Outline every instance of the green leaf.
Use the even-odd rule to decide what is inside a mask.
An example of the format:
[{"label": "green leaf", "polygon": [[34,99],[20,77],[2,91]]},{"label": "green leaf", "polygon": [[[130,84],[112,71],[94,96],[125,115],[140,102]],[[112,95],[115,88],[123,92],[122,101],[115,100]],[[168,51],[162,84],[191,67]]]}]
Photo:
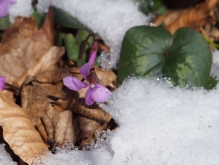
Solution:
[{"label": "green leaf", "polygon": [[132,0],[138,4],[138,6],[139,10],[145,14],[147,14],[151,12],[153,12],[158,15],[161,15],[166,13],[167,9],[168,8],[164,5],[163,0],[149,0],[151,1],[147,0]]},{"label": "green leaf", "polygon": [[81,67],[86,63],[85,60],[81,59],[77,59],[79,60],[76,60],[78,68],[79,67]]},{"label": "green leaf", "polygon": [[127,31],[124,38],[122,45],[119,64],[118,69],[118,83],[121,84],[123,80],[127,77],[131,75],[133,76],[144,77],[150,76],[161,72],[165,61],[165,57],[164,55],[170,46],[172,41],[172,38],[170,33],[164,29],[156,27],[142,26],[134,27]]},{"label": "green leaf", "polygon": [[[90,34],[87,31],[83,30],[78,30],[78,31],[75,37],[70,33],[65,35],[64,38],[64,44],[65,44],[68,57],[70,59],[74,61],[78,61],[79,55],[82,50],[83,44],[88,36]],[[78,63],[79,65],[83,63],[84,65],[86,58],[87,57],[88,57],[90,53],[91,47],[94,40],[93,37],[90,37],[88,40],[87,45],[86,43],[85,51],[83,55],[83,59],[80,60],[79,61]],[[85,61],[83,62],[81,62],[81,60]]]},{"label": "green leaf", "polygon": [[61,46],[63,46],[63,42],[66,35],[66,33],[62,32],[60,32],[58,36],[58,39],[56,45],[60,47]]},{"label": "green leaf", "polygon": [[166,76],[171,78],[171,80],[173,83],[182,87],[186,86],[187,84],[191,84],[194,86],[205,86],[208,80],[210,72],[212,60],[212,55],[210,49],[208,45],[202,36],[197,32],[191,29],[187,28],[182,28],[178,30],[177,30],[173,36],[173,43],[168,53],[168,57],[165,64],[163,71],[163,72]]},{"label": "green leaf", "polygon": [[215,88],[218,82],[215,77],[210,76],[205,87],[205,89],[210,90],[214,88],[214,86]]},{"label": "green leaf", "polygon": [[68,57],[70,59],[74,61],[75,61],[77,60],[79,55],[79,49],[80,51],[79,46],[80,45],[76,44],[74,36],[70,33],[66,35],[65,34],[64,41]]},{"label": "green leaf", "polygon": [[7,17],[0,18],[0,30],[4,30],[10,27],[11,25],[10,21],[9,20],[9,15],[5,16]]},{"label": "green leaf", "polygon": [[35,19],[38,27],[38,29],[40,29],[44,22],[45,18],[45,14],[38,13],[35,6],[33,6],[33,11],[32,15]]},{"label": "green leaf", "polygon": [[[78,30],[78,31],[75,37],[76,38],[76,42],[79,44],[80,44],[85,41],[87,37],[90,33],[88,31],[84,30]],[[93,37],[91,37],[88,39],[88,43],[90,47],[91,46],[94,40],[93,41]]]},{"label": "green leaf", "polygon": [[66,12],[58,8],[53,7],[55,21],[60,25],[64,27],[71,28],[82,29],[87,30],[91,32],[91,30],[89,29],[81,23],[78,19],[71,16]]},{"label": "green leaf", "polygon": [[[80,51],[81,51],[84,43],[89,34],[90,33],[84,30],[78,30],[78,31],[75,37],[76,42],[79,46],[80,47]],[[87,45],[86,43],[85,51],[83,57],[84,61],[86,58],[87,57],[88,57],[90,53],[92,44],[94,41],[93,37],[90,37],[88,40]]]}]

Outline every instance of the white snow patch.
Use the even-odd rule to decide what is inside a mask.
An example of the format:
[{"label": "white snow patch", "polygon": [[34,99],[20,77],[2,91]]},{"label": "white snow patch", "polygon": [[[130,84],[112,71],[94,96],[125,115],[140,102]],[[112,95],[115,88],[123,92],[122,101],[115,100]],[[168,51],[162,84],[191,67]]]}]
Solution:
[{"label": "white snow patch", "polygon": [[5,164],[10,165],[17,165],[17,163],[13,161],[9,154],[9,152],[8,154],[5,150],[5,144],[0,144],[0,165],[7,165]]},{"label": "white snow patch", "polygon": [[111,53],[110,57],[106,57],[109,64],[103,63],[103,68],[109,65],[114,68],[119,59],[120,50],[122,41],[126,31],[132,27],[140,25],[144,25],[148,24],[149,18],[147,17],[139,11],[137,5],[135,5],[133,1],[129,0],[74,0],[70,1],[64,0],[63,1],[57,0],[39,0],[37,7],[39,11],[43,12],[47,11],[49,5],[51,5],[62,9],[67,12],[72,16],[78,19],[83,24],[94,32],[99,34],[105,42],[111,49]]},{"label": "white snow patch", "polygon": [[31,4],[32,0],[17,0],[17,2],[16,3],[11,5],[9,8],[9,17],[11,22],[14,22],[14,18],[17,16],[29,17],[31,15],[32,11],[32,6]]},{"label": "white snow patch", "polygon": [[219,50],[215,50],[213,53],[213,61],[212,65],[211,74],[212,76],[216,76],[219,81]]},{"label": "white snow patch", "polygon": [[[68,151],[62,150],[55,155],[49,155],[41,160],[46,165],[64,161],[62,164],[73,164],[77,162],[80,165],[90,164],[97,165],[147,165],[207,165],[219,165],[219,159],[219,103],[218,99],[219,91],[218,84],[216,89],[208,91],[201,88],[194,88],[193,90],[181,89],[177,87],[171,87],[162,80],[157,81],[156,78],[143,79],[131,78],[125,81],[117,90],[113,92],[108,105],[100,104],[106,111],[110,113],[120,126],[113,132],[108,132],[107,141],[99,138],[96,149],[89,151],[78,151],[80,150]],[[219,67],[219,60],[218,56],[219,52],[213,52],[214,56],[214,61],[213,70]],[[212,73],[217,73],[219,70],[216,71]]]}]

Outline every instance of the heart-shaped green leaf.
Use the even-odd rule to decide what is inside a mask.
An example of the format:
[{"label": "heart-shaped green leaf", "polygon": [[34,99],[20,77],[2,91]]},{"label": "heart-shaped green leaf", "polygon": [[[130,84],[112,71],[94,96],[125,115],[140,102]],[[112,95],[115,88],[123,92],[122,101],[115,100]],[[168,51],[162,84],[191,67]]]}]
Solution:
[{"label": "heart-shaped green leaf", "polygon": [[[129,30],[126,34],[123,41],[120,58],[120,61],[118,69],[118,83],[121,83],[127,77],[131,75],[136,76],[144,77],[149,75],[153,75],[158,72],[163,72],[165,76],[171,78],[172,83],[183,87],[190,83],[193,86],[200,86],[208,88],[215,85],[215,81],[213,79],[209,79],[210,72],[212,60],[212,55],[210,49],[208,45],[202,36],[197,32],[191,29],[186,28],[182,28],[177,31],[173,36],[173,43],[171,46],[172,37],[166,30],[153,27],[135,27]],[[163,55],[167,52],[168,49],[167,58]],[[165,58],[166,61],[164,65]]]},{"label": "heart-shaped green leaf", "polygon": [[169,48],[171,44],[172,40],[171,34],[167,31],[161,28],[145,26],[141,26],[135,27],[127,31],[124,38],[121,51],[119,64],[118,69],[118,83],[121,84],[123,80],[127,77],[131,75],[135,76],[146,77],[150,75],[153,75],[157,73],[161,73],[165,61],[165,57],[164,55]]},{"label": "heart-shaped green leaf", "polygon": [[182,28],[178,30],[177,30],[173,36],[173,43],[169,51],[168,52],[168,57],[165,64],[163,71],[165,75],[165,76],[170,77],[173,83],[182,87],[186,86],[187,84],[191,84],[194,86],[205,86],[208,80],[210,72],[212,60],[212,55],[208,45],[202,36],[197,32],[191,29],[186,28]]}]

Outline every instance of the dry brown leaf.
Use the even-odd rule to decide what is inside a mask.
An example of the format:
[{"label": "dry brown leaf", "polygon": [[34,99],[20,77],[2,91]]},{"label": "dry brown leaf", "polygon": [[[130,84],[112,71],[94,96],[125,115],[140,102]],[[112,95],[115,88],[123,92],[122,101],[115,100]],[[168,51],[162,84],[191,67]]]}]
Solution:
[{"label": "dry brown leaf", "polygon": [[43,125],[41,120],[40,119],[37,125],[37,128],[44,141],[46,142],[48,138],[47,133],[45,129],[44,125]]},{"label": "dry brown leaf", "polygon": [[62,111],[59,115],[59,118],[57,124],[56,123],[55,134],[55,140],[57,144],[70,143],[75,144],[76,140],[76,136],[74,132],[73,124],[72,119],[72,112],[68,110],[63,112]]},{"label": "dry brown leaf", "polygon": [[96,130],[97,130],[102,126],[100,125],[104,125],[104,123],[102,122],[97,121],[89,119],[85,117],[79,116],[77,116],[77,120],[80,131],[80,133],[77,138],[78,143],[80,143],[80,146],[78,147],[84,147],[82,146],[88,145],[95,140],[96,134],[95,136]]},{"label": "dry brown leaf", "polygon": [[[167,13],[166,17],[162,16],[157,18],[155,22],[158,26],[160,24],[158,23],[164,22],[169,23],[169,26],[167,23],[166,28],[172,35],[176,30],[182,27],[187,27],[192,28],[197,30],[206,23],[207,20],[209,15],[215,6],[217,4],[218,0],[207,0],[203,3],[199,4],[194,7],[191,7],[186,9],[181,12],[182,11],[171,11]],[[165,21],[165,19],[169,19],[169,17],[172,17],[172,23],[170,20],[166,21]],[[161,21],[161,17],[165,18],[164,19],[163,21]],[[171,16],[172,14],[173,16],[173,17]],[[176,16],[179,15],[178,17]]]},{"label": "dry brown leaf", "polygon": [[22,90],[22,105],[34,125],[37,125],[39,131],[46,142],[51,139],[55,140],[57,145],[61,145],[66,142],[75,144],[76,140],[74,133],[72,118],[72,111],[66,111],[62,108],[51,104],[52,100],[48,97],[63,98],[68,97],[68,93],[70,90],[63,86],[62,78],[69,74],[67,69],[43,72],[40,74],[33,77],[28,76],[25,81]]},{"label": "dry brown leaf", "polygon": [[23,17],[19,17],[19,16],[15,18],[15,22],[12,27],[8,29],[3,33],[2,40],[0,46],[0,64],[1,66],[0,75],[7,75],[7,82],[12,83],[25,72],[28,68],[32,66],[38,61],[39,61],[43,54],[48,51],[53,46],[54,42],[53,17],[53,13],[51,8],[47,14],[44,24],[41,29],[38,30],[36,23],[33,17],[27,18]]},{"label": "dry brown leaf", "polygon": [[13,151],[23,160],[29,164],[31,164],[34,159],[38,156],[40,156],[44,155],[44,154],[43,150],[47,150],[48,148],[41,138],[40,134],[36,131],[30,120],[22,109],[11,100],[4,95],[2,91],[0,91],[0,124],[3,128],[3,135],[5,140],[10,146]]},{"label": "dry brown leaf", "polygon": [[161,15],[157,17],[156,18],[155,22],[156,26],[160,26],[163,22],[166,27],[170,25],[174,20],[178,19],[180,15],[183,11],[184,10],[168,10],[166,14],[165,15]]},{"label": "dry brown leaf", "polygon": [[98,42],[99,49],[106,52],[110,52],[110,48],[108,46],[101,42]]},{"label": "dry brown leaf", "polygon": [[43,54],[39,60],[34,63],[19,77],[15,80],[16,84],[18,84],[18,86],[21,86],[25,79],[28,75],[32,76],[36,75],[41,72],[49,70],[49,68],[55,65],[64,53],[64,47],[59,48],[55,46],[52,46],[49,50],[44,53]]}]

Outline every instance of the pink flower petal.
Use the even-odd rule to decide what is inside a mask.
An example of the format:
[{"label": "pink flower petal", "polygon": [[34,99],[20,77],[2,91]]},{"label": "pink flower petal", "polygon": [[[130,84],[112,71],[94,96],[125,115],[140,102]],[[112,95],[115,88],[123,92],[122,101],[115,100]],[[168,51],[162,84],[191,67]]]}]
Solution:
[{"label": "pink flower petal", "polygon": [[111,91],[105,87],[99,84],[95,84],[97,85],[93,88],[95,89],[92,89],[91,93],[91,97],[94,101],[99,102],[106,102],[108,99],[111,93]]},{"label": "pink flower petal", "polygon": [[5,85],[6,77],[2,76],[1,78],[0,76],[0,90],[4,90]]},{"label": "pink flower petal", "polygon": [[0,4],[2,2],[7,2],[11,4],[16,3],[16,0],[0,0]]},{"label": "pink flower petal", "polygon": [[82,82],[78,79],[74,77],[70,76],[66,76],[68,77],[63,78],[63,82],[65,86],[72,90],[77,91],[83,88],[86,88],[88,85],[87,84]]},{"label": "pink flower petal", "polygon": [[90,71],[91,66],[91,62],[93,61],[89,60],[89,62],[83,65],[81,69],[80,70],[81,75],[82,74],[85,79],[86,79]]},{"label": "pink flower petal", "polygon": [[10,3],[8,2],[0,2],[0,18],[5,17],[7,15],[9,6],[10,6]]},{"label": "pink flower petal", "polygon": [[16,0],[0,0],[0,18],[5,17],[7,15],[9,7],[11,4],[16,3]]},{"label": "pink flower petal", "polygon": [[91,97],[92,92],[91,88],[87,88],[89,89],[86,91],[85,97],[85,101],[88,106],[93,104],[94,102],[92,98]]}]

